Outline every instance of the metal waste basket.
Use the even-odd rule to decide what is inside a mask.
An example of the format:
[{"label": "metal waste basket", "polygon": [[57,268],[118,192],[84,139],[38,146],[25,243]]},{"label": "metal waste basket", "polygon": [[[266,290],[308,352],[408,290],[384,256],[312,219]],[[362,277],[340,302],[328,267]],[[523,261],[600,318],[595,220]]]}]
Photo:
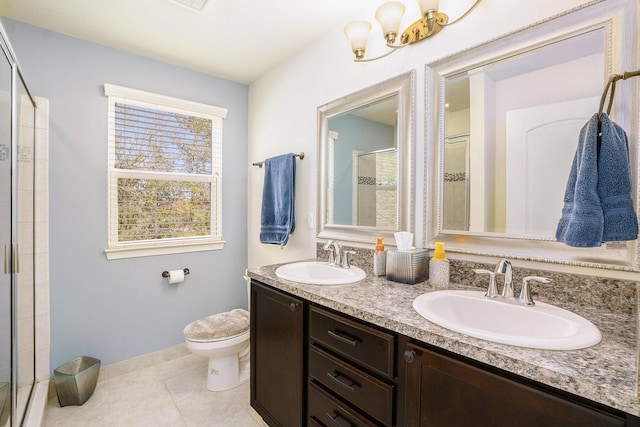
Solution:
[{"label": "metal waste basket", "polygon": [[60,406],[77,405],[82,405],[90,398],[94,391],[97,383],[101,360],[86,356],[81,356],[62,365],[54,370],[54,380]]}]

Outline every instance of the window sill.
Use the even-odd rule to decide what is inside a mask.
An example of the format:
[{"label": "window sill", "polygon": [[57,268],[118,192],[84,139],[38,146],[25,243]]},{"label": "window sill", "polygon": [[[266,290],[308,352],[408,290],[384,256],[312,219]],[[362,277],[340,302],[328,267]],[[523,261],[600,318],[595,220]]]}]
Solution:
[{"label": "window sill", "polygon": [[223,249],[226,241],[220,240],[221,241],[197,242],[168,243],[160,244],[146,244],[114,247],[105,249],[105,254],[108,260],[150,256],[173,254],[206,251],[219,250]]}]

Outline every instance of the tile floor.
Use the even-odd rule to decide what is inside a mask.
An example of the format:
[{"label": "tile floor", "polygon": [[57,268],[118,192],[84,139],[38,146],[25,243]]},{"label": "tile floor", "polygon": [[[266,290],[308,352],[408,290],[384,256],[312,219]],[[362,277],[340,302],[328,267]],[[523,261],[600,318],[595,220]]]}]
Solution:
[{"label": "tile floor", "polygon": [[90,399],[81,406],[70,406],[60,407],[54,390],[50,393],[44,421],[44,427],[224,427],[262,427],[266,426],[250,406],[249,381],[230,391],[220,392],[211,392],[206,389],[206,381],[207,359],[188,353],[150,363],[144,359],[138,360],[138,368],[122,370],[115,366],[102,367],[96,390]]}]

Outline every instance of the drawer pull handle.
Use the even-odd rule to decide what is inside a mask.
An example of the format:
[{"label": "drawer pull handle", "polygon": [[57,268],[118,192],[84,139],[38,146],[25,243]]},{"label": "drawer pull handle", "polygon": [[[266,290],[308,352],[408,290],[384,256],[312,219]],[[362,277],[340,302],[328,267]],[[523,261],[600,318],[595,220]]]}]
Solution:
[{"label": "drawer pull handle", "polygon": [[352,392],[355,392],[355,388],[360,385],[349,378],[335,371],[334,374],[327,372],[327,376],[336,383]]},{"label": "drawer pull handle", "polygon": [[343,332],[336,329],[335,332],[330,330],[327,331],[328,335],[335,339],[339,341],[355,347],[357,343],[359,340]]},{"label": "drawer pull handle", "polygon": [[[329,413],[326,414],[329,418],[336,426],[343,427],[351,427],[355,426],[344,417],[342,415],[338,414],[334,411],[334,413],[333,414]],[[341,423],[338,419],[340,419],[344,420],[346,424]]]},{"label": "drawer pull handle", "polygon": [[291,311],[295,311],[299,308],[300,304],[298,303],[293,302],[291,303],[290,304],[290,309]]}]

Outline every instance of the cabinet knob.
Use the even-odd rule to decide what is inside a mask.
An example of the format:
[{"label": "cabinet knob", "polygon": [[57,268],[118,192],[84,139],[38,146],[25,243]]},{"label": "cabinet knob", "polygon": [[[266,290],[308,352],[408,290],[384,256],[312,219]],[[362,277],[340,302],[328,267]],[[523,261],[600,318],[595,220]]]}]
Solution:
[{"label": "cabinet knob", "polygon": [[290,309],[291,311],[295,311],[299,308],[300,304],[298,303],[292,302],[290,305]]},{"label": "cabinet knob", "polygon": [[411,363],[415,360],[416,352],[413,350],[406,350],[404,353],[404,358],[406,362]]}]

